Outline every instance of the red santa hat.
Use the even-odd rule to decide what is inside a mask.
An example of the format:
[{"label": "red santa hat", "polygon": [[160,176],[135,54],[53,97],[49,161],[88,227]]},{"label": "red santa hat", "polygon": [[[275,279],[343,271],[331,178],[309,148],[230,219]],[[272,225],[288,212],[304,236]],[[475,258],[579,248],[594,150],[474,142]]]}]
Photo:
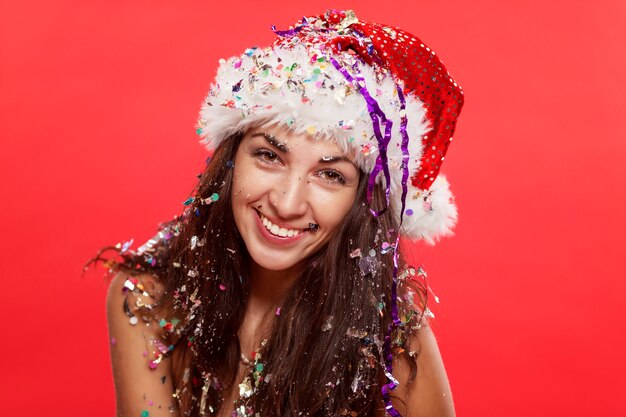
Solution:
[{"label": "red santa hat", "polygon": [[198,130],[202,143],[212,150],[228,137],[254,126],[277,123],[318,138],[335,140],[344,150],[355,152],[357,165],[370,176],[370,190],[375,182],[382,182],[387,192],[390,208],[401,223],[401,234],[411,239],[423,239],[432,244],[440,237],[451,234],[457,219],[457,209],[447,180],[439,171],[452,138],[464,98],[461,88],[450,75],[436,54],[414,35],[390,26],[360,21],[352,11],[331,10],[320,16],[306,17],[290,30],[274,32],[279,36],[269,48],[249,48],[241,55],[220,61],[216,78],[201,109]]}]

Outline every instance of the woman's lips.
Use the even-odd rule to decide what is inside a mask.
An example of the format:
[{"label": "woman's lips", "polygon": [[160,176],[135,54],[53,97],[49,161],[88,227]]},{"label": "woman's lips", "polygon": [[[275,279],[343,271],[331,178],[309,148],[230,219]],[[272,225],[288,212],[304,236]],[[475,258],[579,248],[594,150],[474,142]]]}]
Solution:
[{"label": "woman's lips", "polygon": [[260,212],[255,210],[255,219],[260,233],[265,239],[274,244],[285,245],[293,243],[301,239],[308,230],[299,229],[298,234],[294,236],[286,236],[284,237],[273,234],[264,226],[261,216]]}]

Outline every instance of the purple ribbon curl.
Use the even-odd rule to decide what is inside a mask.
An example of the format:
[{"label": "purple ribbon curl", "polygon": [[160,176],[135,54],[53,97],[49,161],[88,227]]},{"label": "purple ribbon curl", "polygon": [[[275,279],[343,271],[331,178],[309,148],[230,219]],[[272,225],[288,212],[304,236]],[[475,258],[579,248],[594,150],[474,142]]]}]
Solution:
[{"label": "purple ribbon curl", "polygon": [[[377,218],[389,207],[391,178],[389,170],[387,151],[391,138],[392,121],[388,119],[377,102],[368,91],[364,78],[358,71],[356,65],[352,68],[358,73],[353,77],[332,55],[329,59],[336,69],[343,74],[347,81],[358,89],[366,101],[369,113],[372,120],[374,133],[378,143],[378,154],[375,165],[368,179],[367,200],[370,205],[370,212]],[[392,363],[393,355],[391,349],[391,336],[393,329],[401,324],[398,316],[397,291],[399,233],[397,233],[395,244],[393,248],[393,260],[394,264],[391,299],[391,311],[392,321],[389,325],[383,343],[383,354],[385,362],[385,371],[388,381],[381,389],[386,411],[391,417],[401,417],[400,413],[392,406],[390,392],[396,388],[397,382],[392,375],[393,368]],[[408,163],[409,159],[409,137],[407,132],[406,101],[401,88],[396,84],[400,104],[401,122],[400,126],[402,158],[401,205],[399,228],[402,224],[408,188],[407,184],[409,177]],[[382,170],[386,183],[385,187],[386,207],[378,212],[371,208],[372,195],[376,179]],[[384,124],[384,135],[380,126]]]},{"label": "purple ribbon curl", "polygon": [[[381,211],[377,212],[370,207],[371,212],[376,218],[386,210],[389,205],[390,197],[390,176],[387,157],[387,150],[391,137],[392,121],[388,120],[378,103],[371,95],[367,89],[363,76],[360,73],[353,77],[335,58],[331,56],[330,60],[337,70],[341,72],[347,80],[350,83],[358,89],[366,101],[369,113],[372,120],[374,133],[378,143],[378,154],[375,165],[368,179],[367,194],[367,202],[371,204],[373,191],[378,174],[383,171],[386,183],[385,195],[386,199],[386,206]],[[383,136],[381,131],[381,124],[384,125],[385,132]]]},{"label": "purple ribbon curl", "polygon": [[296,34],[301,31],[304,27],[308,25],[308,21],[305,16],[304,18],[303,16],[301,25],[295,27],[295,28],[287,30],[277,30],[275,25],[271,25],[271,30],[277,35],[281,37],[290,37]]}]

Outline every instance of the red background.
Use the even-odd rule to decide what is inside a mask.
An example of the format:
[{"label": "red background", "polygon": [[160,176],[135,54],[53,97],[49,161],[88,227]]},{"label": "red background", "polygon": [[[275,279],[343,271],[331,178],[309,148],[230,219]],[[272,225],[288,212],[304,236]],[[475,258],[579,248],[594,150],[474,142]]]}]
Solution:
[{"label": "red background", "polygon": [[80,278],[81,265],[102,246],[133,238],[139,243],[152,236],[158,222],[179,213],[207,156],[196,142],[194,124],[199,105],[214,75],[218,59],[239,53],[247,46],[267,44],[273,37],[269,24],[284,28],[306,14],[315,14],[329,7],[354,8],[360,18],[396,25],[418,35],[441,56],[466,91],[466,105],[444,166],[461,210],[456,237],[431,248],[418,247],[412,258],[425,266],[441,304],[436,307],[436,330],[449,375],[459,416],[626,416],[626,325],[626,274],[623,266],[626,250],[626,141],[624,92],[626,85],[626,4],[622,1],[399,1],[383,2],[235,1],[212,4],[207,1],[7,1],[0,2],[0,179],[2,188],[0,260],[0,364],[0,414],[7,416],[112,416],[115,400],[109,366],[104,304],[106,286],[99,271]]}]

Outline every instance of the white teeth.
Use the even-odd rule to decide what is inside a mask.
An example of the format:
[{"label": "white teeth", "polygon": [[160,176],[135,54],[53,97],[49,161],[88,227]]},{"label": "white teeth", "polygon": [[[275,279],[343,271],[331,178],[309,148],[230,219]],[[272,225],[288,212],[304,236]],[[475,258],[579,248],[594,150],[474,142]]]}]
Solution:
[{"label": "white teeth", "polygon": [[291,229],[281,228],[274,224],[266,217],[259,213],[262,221],[263,226],[274,235],[282,237],[290,237],[297,236],[301,231],[296,229]]}]

